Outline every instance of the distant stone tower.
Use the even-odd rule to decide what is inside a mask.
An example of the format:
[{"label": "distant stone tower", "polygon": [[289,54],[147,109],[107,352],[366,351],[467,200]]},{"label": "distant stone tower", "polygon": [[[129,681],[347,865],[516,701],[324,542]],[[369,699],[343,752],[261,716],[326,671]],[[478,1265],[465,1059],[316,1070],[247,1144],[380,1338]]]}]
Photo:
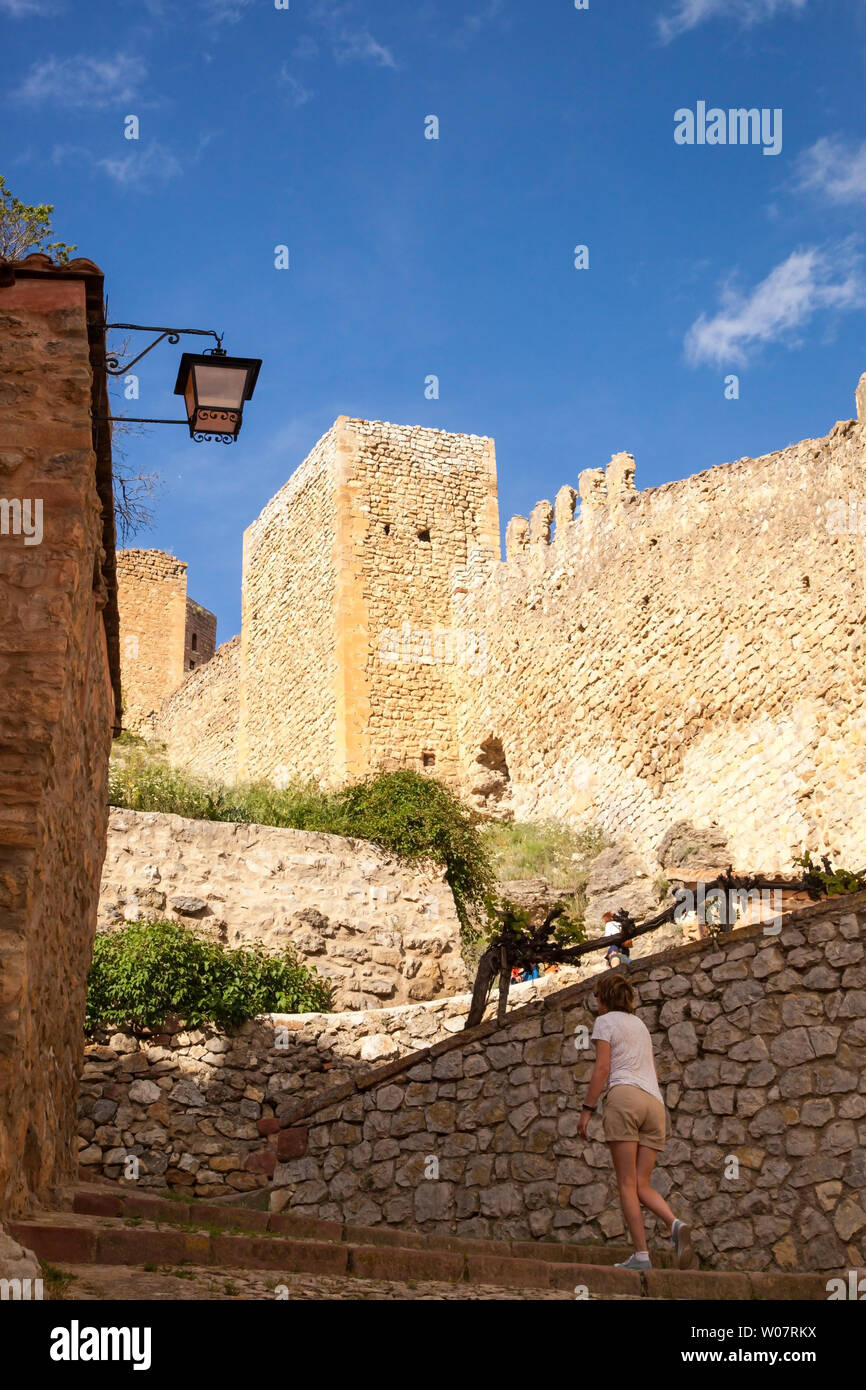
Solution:
[{"label": "distant stone tower", "polygon": [[447,778],[458,773],[457,699],[463,666],[477,658],[472,636],[455,628],[452,609],[453,574],[476,552],[499,558],[499,532],[494,445],[491,439],[340,417],[244,535],[239,776],[280,780],[313,777],[333,785],[382,767],[428,768]]},{"label": "distant stone tower", "polygon": [[129,549],[118,552],[117,561],[120,624],[121,680],[124,728],[139,732],[156,713],[165,699],[181,685],[189,671],[210,660],[215,650],[217,617],[187,597],[187,564],[162,551]]}]

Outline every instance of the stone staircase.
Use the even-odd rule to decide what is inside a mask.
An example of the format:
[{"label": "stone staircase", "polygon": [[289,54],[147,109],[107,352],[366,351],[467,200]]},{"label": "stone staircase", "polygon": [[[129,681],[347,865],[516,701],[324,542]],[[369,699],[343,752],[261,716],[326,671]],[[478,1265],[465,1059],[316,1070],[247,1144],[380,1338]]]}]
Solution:
[{"label": "stone staircase", "polygon": [[[38,1214],[9,1224],[10,1234],[60,1274],[71,1269],[173,1270],[185,1278],[183,1271],[245,1271],[283,1276],[325,1276],[339,1292],[323,1293],[321,1297],[376,1297],[376,1292],[353,1293],[353,1287],[431,1285],[448,1293],[399,1293],[396,1297],[501,1297],[546,1298],[721,1300],[827,1300],[825,1275],[674,1270],[670,1250],[651,1252],[656,1267],[645,1275],[613,1268],[614,1262],[628,1257],[627,1248],[517,1241],[474,1240],[388,1228],[355,1226],[203,1201],[184,1202],[88,1184],[74,1191],[70,1210]],[[146,1279],[139,1279],[130,1298],[173,1297],[172,1293],[148,1293]],[[221,1297],[218,1293],[191,1293],[189,1297]],[[247,1297],[275,1297],[263,1289]]]}]

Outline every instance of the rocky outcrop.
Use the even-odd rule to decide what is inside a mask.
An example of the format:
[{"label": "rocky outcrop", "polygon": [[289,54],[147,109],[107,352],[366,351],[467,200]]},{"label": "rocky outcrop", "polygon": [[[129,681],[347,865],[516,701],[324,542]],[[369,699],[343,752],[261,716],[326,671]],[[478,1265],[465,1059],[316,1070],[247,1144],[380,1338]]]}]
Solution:
[{"label": "rocky outcrop", "polygon": [[149,918],[178,919],[233,946],[257,939],[274,951],[291,944],[299,958],[333,981],[335,1010],[365,1009],[456,994],[468,984],[461,953],[459,926],[450,889],[440,869],[411,866],[366,841],[268,826],[189,820],[174,815],[112,810],[100,897],[99,930],[110,931],[127,921]]}]

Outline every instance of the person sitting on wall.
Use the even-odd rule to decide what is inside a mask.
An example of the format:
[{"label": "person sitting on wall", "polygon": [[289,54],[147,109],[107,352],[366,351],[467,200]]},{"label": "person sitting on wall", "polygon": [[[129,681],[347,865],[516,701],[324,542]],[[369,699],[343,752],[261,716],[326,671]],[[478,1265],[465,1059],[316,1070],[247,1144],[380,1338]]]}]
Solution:
[{"label": "person sitting on wall", "polygon": [[[616,968],[630,963],[630,950],[633,944],[630,939],[620,944],[610,946],[605,953],[605,958],[608,968]],[[605,936],[619,935],[622,929],[621,924],[615,920],[613,913],[607,911],[602,918],[605,928]]]}]

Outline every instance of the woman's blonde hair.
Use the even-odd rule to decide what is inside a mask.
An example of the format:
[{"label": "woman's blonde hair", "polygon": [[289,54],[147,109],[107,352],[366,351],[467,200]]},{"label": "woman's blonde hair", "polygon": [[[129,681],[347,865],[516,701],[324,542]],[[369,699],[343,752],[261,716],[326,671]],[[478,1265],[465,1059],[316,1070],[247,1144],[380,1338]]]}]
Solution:
[{"label": "woman's blonde hair", "polygon": [[625,977],[618,972],[610,972],[600,978],[595,987],[595,994],[598,1001],[611,1011],[620,1011],[633,1014],[635,1006],[635,996],[633,987]]}]

